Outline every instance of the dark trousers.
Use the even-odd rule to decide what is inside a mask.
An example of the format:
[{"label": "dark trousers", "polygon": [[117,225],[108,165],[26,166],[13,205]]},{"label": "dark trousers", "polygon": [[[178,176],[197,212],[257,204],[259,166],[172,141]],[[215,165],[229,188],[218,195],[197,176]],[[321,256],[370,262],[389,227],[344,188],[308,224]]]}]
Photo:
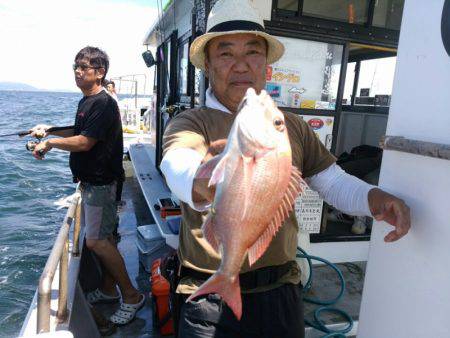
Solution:
[{"label": "dark trousers", "polygon": [[178,338],[201,338],[205,337],[226,338],[304,338],[304,317],[301,285],[286,284],[270,291],[248,294],[242,294],[243,314],[241,321],[237,320],[232,312],[217,294],[211,294],[204,297],[200,297],[191,302],[182,304],[180,319],[178,327]]}]

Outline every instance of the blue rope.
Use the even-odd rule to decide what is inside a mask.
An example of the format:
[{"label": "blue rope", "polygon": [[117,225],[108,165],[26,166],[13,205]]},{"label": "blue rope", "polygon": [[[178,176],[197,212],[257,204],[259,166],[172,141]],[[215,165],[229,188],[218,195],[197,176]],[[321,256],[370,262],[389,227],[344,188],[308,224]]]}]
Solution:
[{"label": "blue rope", "polygon": [[[338,296],[330,300],[321,300],[316,298],[312,298],[304,296],[303,301],[319,305],[323,305],[315,310],[313,323],[305,318],[305,323],[310,326],[327,334],[321,338],[339,338],[346,337],[345,333],[348,333],[353,328],[353,319],[344,311],[328,305],[334,304],[340,300],[345,290],[345,281],[341,272],[337,266],[325,259],[315,256],[308,255],[302,248],[298,247],[296,256],[299,258],[304,258],[307,260],[310,271],[308,280],[303,288],[303,292],[305,293],[311,289],[312,285],[313,272],[312,267],[312,260],[320,261],[332,268],[337,273],[341,283],[341,288]],[[319,317],[322,312],[336,313],[344,318],[349,323],[345,328],[338,330],[331,330],[327,328],[325,322]]]}]

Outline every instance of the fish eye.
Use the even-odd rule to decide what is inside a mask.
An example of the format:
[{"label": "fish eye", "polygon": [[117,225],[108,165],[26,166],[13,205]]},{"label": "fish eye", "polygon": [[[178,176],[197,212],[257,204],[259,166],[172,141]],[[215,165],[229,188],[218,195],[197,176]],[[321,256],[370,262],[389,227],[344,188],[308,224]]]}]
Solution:
[{"label": "fish eye", "polygon": [[273,123],[275,127],[278,131],[283,131],[284,129],[284,121],[280,118],[275,118],[273,122]]}]

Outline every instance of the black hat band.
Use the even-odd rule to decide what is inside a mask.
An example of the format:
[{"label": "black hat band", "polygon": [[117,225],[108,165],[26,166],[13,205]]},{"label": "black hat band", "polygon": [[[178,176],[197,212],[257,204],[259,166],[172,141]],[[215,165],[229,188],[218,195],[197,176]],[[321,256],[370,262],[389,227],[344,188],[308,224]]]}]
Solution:
[{"label": "black hat band", "polygon": [[258,31],[265,32],[265,31],[264,27],[257,23],[249,21],[241,20],[236,20],[232,21],[227,21],[216,25],[209,30],[208,33],[215,32],[224,32],[241,30],[246,31]]}]

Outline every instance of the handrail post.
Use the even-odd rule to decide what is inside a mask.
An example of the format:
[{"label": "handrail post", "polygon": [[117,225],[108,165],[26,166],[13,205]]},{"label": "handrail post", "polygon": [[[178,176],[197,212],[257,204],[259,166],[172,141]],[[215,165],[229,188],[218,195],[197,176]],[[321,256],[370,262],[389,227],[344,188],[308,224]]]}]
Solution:
[{"label": "handrail post", "polygon": [[79,243],[79,238],[81,226],[80,224],[81,216],[81,203],[79,202],[76,209],[75,216],[75,221],[73,233],[73,240],[72,255],[75,256],[79,256],[80,252]]},{"label": "handrail post", "polygon": [[[50,328],[50,310],[51,292],[38,292],[38,298],[37,321],[37,334],[45,332],[49,332]],[[40,280],[41,285],[48,284],[44,280],[43,275]]]},{"label": "handrail post", "polygon": [[57,318],[60,323],[67,318],[68,272],[69,231],[75,216],[80,196],[76,196],[72,202],[66,214],[63,224],[60,229],[39,281],[38,293],[37,316],[37,334],[51,331],[50,330],[51,301],[52,285],[53,279],[59,263],[60,272]]},{"label": "handrail post", "polygon": [[68,314],[67,305],[68,283],[68,260],[69,242],[67,236],[66,240],[60,261],[59,272],[59,288],[58,305],[57,318],[59,323],[64,322],[66,319]]}]

